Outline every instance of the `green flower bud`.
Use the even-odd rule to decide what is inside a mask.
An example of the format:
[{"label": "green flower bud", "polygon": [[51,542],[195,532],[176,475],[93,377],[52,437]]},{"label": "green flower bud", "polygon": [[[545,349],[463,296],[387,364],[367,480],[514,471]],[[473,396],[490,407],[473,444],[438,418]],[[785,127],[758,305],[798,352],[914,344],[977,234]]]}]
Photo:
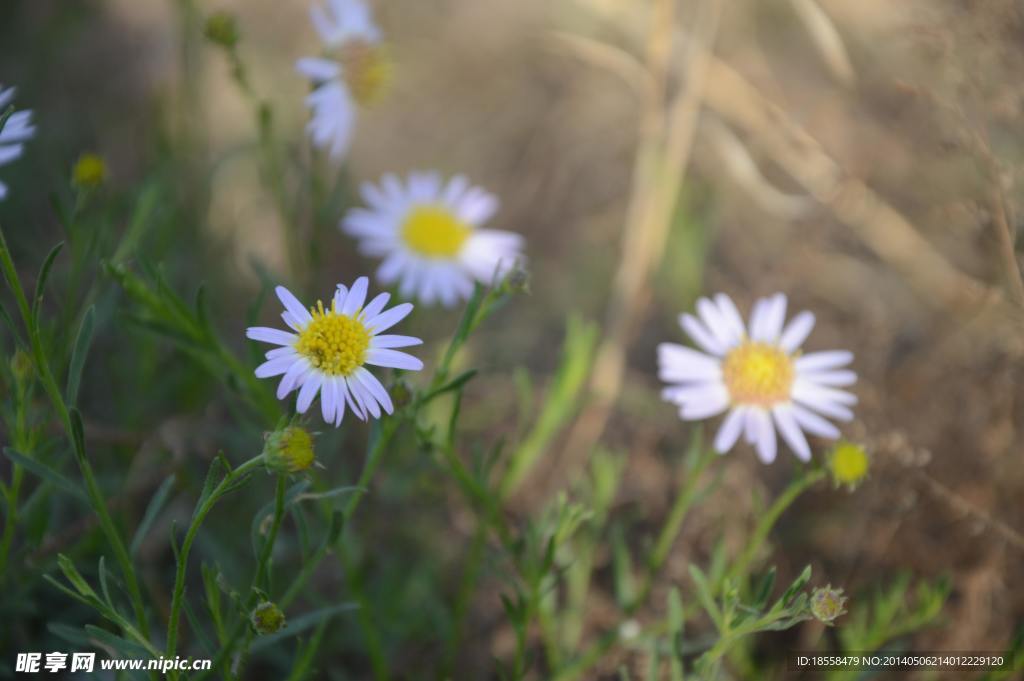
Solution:
[{"label": "green flower bud", "polygon": [[501,289],[503,293],[512,295],[523,294],[529,294],[530,290],[530,279],[529,272],[523,267],[521,263],[516,263],[515,267],[506,275],[501,284]]},{"label": "green flower bud", "polygon": [[869,471],[870,459],[864,447],[857,444],[845,441],[840,441],[827,456],[827,464],[834,483],[837,487],[841,485],[854,489],[865,479]]},{"label": "green flower bud", "polygon": [[411,402],[413,397],[413,392],[408,383],[401,379],[397,379],[391,386],[389,392],[396,410],[400,410]]},{"label": "green flower bud", "polygon": [[843,589],[832,589],[831,584],[823,588],[818,588],[813,591],[810,600],[810,609],[815,618],[827,625],[831,626],[836,619],[846,613],[845,606],[847,599],[843,594]]},{"label": "green flower bud", "polygon": [[28,354],[21,350],[17,350],[11,358],[9,362],[12,373],[17,383],[23,385],[27,383],[32,377],[34,373],[34,364],[32,359]]},{"label": "green flower bud", "polygon": [[79,157],[72,171],[72,183],[76,188],[89,189],[100,186],[105,182],[107,175],[107,167],[103,158],[93,153],[85,153]]},{"label": "green flower bud", "polygon": [[205,36],[213,43],[229,49],[234,48],[238,43],[240,36],[235,17],[231,13],[224,11],[214,13],[209,16],[205,25],[204,32]]},{"label": "green flower bud", "polygon": [[313,438],[311,434],[300,426],[291,425],[267,434],[263,453],[268,470],[283,474],[290,474],[297,473],[307,470],[315,461]]},{"label": "green flower bud", "polygon": [[277,605],[269,601],[265,601],[258,604],[251,614],[251,623],[254,630],[261,635],[267,635],[275,633],[285,626],[285,615]]}]

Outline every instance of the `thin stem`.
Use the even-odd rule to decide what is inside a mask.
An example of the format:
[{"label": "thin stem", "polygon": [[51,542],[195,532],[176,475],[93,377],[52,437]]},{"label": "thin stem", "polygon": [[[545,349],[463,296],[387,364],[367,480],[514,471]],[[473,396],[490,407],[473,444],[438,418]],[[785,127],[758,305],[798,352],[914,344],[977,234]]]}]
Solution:
[{"label": "thin stem", "polygon": [[699,492],[699,484],[703,473],[715,456],[714,452],[704,451],[700,455],[683,488],[677,496],[648,560],[648,564],[643,583],[636,598],[626,611],[633,613],[641,606],[650,593],[655,578],[667,559],[682,528],[683,523]]},{"label": "thin stem", "polygon": [[789,485],[761,518],[743,552],[729,571],[726,578],[735,584],[741,579],[746,576],[751,564],[777,521],[784,511],[805,491],[825,477],[826,473],[824,469],[819,468],[810,471],[792,481]]},{"label": "thin stem", "polygon": [[46,356],[38,326],[38,322],[26,297],[14,264],[2,229],[0,229],[0,266],[17,303],[29,337],[34,362],[39,379],[57,413],[73,451],[85,484],[90,503],[98,517],[101,528],[112,549],[124,577],[137,622],[142,633],[148,637],[149,629],[138,581],[130,556],[110,515],[90,463],[86,457],[83,438],[76,435],[77,430],[73,424],[70,412],[55,379]]},{"label": "thin stem", "polygon": [[227,474],[195,511],[179,552],[168,627],[165,657],[173,658],[176,653],[179,621],[184,598],[185,578],[190,550],[201,525],[207,515],[230,485],[263,463],[263,456],[260,455],[244,463]]}]

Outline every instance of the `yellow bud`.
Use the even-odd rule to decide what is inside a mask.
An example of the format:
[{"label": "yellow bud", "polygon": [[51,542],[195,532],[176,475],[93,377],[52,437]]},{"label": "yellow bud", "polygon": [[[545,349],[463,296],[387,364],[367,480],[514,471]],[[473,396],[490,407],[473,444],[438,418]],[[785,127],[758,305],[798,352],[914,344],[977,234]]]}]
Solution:
[{"label": "yellow bud", "polygon": [[841,440],[832,450],[827,457],[827,464],[833,480],[836,486],[844,485],[851,489],[856,488],[867,476],[870,464],[870,459],[864,447],[857,444]]},{"label": "yellow bud", "polygon": [[306,470],[314,463],[315,459],[313,436],[301,426],[289,426],[272,432],[267,435],[263,452],[267,468],[272,471],[284,474],[298,473]]},{"label": "yellow bud", "polygon": [[85,189],[98,187],[105,182],[107,175],[107,167],[105,162],[102,157],[92,153],[87,153],[80,156],[73,169],[72,176],[72,182],[74,186]]},{"label": "yellow bud", "polygon": [[275,633],[285,626],[285,615],[277,605],[271,602],[265,601],[256,606],[251,615],[251,622],[254,630],[261,635],[266,635]]}]

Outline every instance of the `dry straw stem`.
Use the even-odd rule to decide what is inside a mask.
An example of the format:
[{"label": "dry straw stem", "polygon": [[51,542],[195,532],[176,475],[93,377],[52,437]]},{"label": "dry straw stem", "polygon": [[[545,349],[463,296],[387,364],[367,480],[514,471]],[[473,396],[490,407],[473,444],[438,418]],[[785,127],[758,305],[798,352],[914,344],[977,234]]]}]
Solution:
[{"label": "dry straw stem", "polygon": [[[675,26],[675,3],[671,0],[658,0],[654,7],[648,43],[645,73],[649,74],[649,86],[641,88],[644,94],[637,152],[630,198],[623,230],[622,251],[606,313],[604,338],[599,348],[590,385],[593,401],[581,416],[571,434],[566,453],[571,461],[585,458],[602,433],[623,380],[626,348],[646,306],[647,283],[663,252],[691,151],[721,12],[721,0],[703,0],[695,5],[692,38],[685,45],[682,86],[670,100],[668,93],[668,78],[672,65],[678,33]],[[572,41],[575,46],[587,45],[587,54],[603,56],[606,63],[612,55],[588,41]],[[624,65],[629,61],[616,54],[614,60],[618,74],[637,70]]]},{"label": "dry straw stem", "polygon": [[913,227],[907,219],[860,180],[846,174],[815,139],[794,123],[784,111],[765,97],[736,71],[724,62],[714,59],[710,65],[705,97],[706,105],[731,124],[747,133],[770,157],[811,195],[851,229],[879,257],[906,275],[922,294],[923,299],[941,306],[975,309],[980,305],[1002,301],[1002,294],[957,269]]},{"label": "dry straw stem", "polygon": [[999,519],[993,517],[989,514],[976,506],[954,491],[925,472],[918,470],[916,474],[925,484],[930,493],[949,505],[953,510],[962,515],[971,517],[998,534],[1017,549],[1024,550],[1024,536]]},{"label": "dry straw stem", "polygon": [[790,0],[795,12],[803,24],[833,77],[843,85],[849,87],[855,84],[855,72],[839,32],[826,12],[813,0]]}]

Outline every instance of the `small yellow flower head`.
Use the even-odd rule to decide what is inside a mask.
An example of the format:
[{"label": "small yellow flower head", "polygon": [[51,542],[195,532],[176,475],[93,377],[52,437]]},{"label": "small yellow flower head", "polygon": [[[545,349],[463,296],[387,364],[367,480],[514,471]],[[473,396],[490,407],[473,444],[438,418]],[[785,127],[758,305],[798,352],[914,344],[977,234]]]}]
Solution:
[{"label": "small yellow flower head", "polygon": [[285,626],[285,615],[277,605],[269,601],[265,601],[258,604],[251,614],[251,622],[254,630],[261,635],[267,635],[275,633]]},{"label": "small yellow flower head", "polygon": [[272,471],[283,474],[290,474],[297,473],[307,470],[315,461],[313,438],[310,433],[300,426],[291,425],[267,434],[263,452],[267,468]]},{"label": "small yellow flower head", "polygon": [[827,460],[829,470],[836,486],[845,486],[852,490],[858,486],[868,474],[870,461],[867,452],[863,446],[846,441],[841,441],[831,450]]},{"label": "small yellow flower head", "polygon": [[107,167],[105,162],[102,157],[92,153],[87,153],[80,156],[73,169],[72,178],[72,182],[74,186],[85,189],[89,189],[97,187],[101,185],[105,182],[107,175]]},{"label": "small yellow flower head", "polygon": [[830,627],[836,619],[847,612],[844,607],[847,599],[843,594],[843,589],[832,589],[831,584],[823,588],[818,588],[813,591],[810,601],[811,611],[815,618]]},{"label": "small yellow flower head", "polygon": [[236,46],[240,38],[240,36],[235,17],[231,13],[224,11],[212,13],[208,18],[204,28],[204,35],[213,43],[224,47],[230,49]]}]

